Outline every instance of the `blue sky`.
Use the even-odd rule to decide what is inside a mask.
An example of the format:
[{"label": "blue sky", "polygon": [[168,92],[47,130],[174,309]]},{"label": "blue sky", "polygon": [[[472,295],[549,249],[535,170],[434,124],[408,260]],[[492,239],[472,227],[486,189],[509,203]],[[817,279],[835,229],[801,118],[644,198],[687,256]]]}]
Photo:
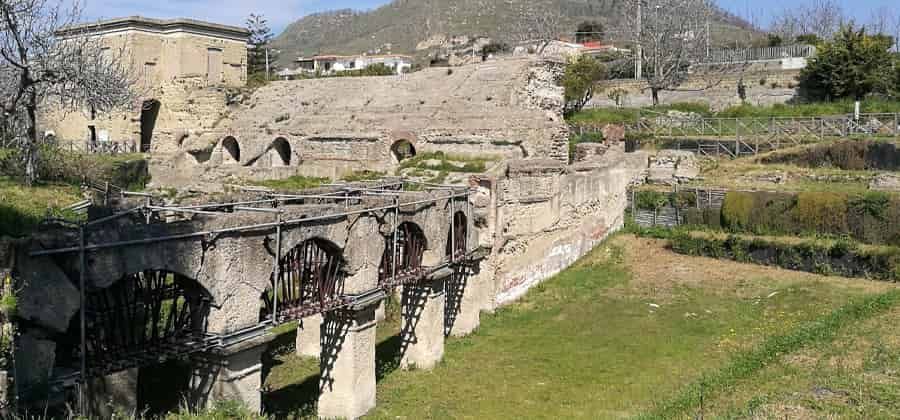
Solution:
[{"label": "blue sky", "polygon": [[[389,0],[259,0],[255,1],[239,0],[86,0],[86,18],[94,19],[139,15],[162,18],[181,17],[188,17],[216,22],[243,26],[244,19],[251,13],[261,13],[270,20],[270,25],[276,33],[280,32],[286,25],[304,15],[319,11],[343,8],[370,9],[389,2]],[[776,13],[784,8],[803,4],[804,0],[717,0],[721,6],[741,16],[756,16],[758,21],[764,24]],[[891,6],[895,13],[900,13],[900,9],[896,6],[897,0],[838,0],[846,12],[859,20],[867,20],[877,8]]]}]

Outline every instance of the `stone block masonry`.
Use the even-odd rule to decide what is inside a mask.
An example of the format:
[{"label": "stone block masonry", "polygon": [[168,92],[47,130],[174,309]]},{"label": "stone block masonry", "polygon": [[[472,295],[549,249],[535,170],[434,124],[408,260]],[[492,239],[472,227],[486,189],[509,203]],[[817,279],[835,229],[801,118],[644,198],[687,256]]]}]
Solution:
[{"label": "stone block masonry", "polygon": [[[531,58],[512,58],[453,68],[433,68],[399,76],[335,78],[274,82],[258,90],[249,98],[237,105],[212,129],[200,130],[150,164],[154,181],[172,185],[181,185],[199,180],[215,182],[230,176],[239,178],[284,177],[296,174],[337,178],[359,169],[388,172],[396,168],[401,158],[396,152],[398,142],[410,143],[415,154],[437,151],[467,156],[510,158],[541,158],[566,163],[568,159],[568,127],[563,117],[564,98],[562,88],[555,84],[562,70],[560,65]],[[284,155],[290,159],[272,160],[271,155],[277,141],[282,141]],[[226,139],[236,145],[224,152]]]}]

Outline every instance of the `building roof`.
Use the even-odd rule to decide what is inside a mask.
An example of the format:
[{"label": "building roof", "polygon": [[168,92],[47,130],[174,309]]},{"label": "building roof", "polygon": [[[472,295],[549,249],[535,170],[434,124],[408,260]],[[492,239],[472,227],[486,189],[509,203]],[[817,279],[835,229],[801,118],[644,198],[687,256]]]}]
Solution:
[{"label": "building roof", "polygon": [[57,35],[64,37],[87,35],[104,35],[133,30],[158,34],[189,33],[244,42],[248,41],[250,33],[247,29],[239,27],[184,18],[168,19],[155,19],[138,16],[132,16],[74,25],[66,26],[57,31]]}]

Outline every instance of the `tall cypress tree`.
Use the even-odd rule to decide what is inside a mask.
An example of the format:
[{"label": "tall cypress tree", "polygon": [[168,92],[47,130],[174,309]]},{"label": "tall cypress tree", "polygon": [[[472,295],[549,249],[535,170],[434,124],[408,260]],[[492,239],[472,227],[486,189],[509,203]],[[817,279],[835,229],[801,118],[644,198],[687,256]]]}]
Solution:
[{"label": "tall cypress tree", "polygon": [[269,45],[273,37],[271,30],[268,25],[268,21],[262,15],[252,14],[246,21],[246,26],[250,34],[248,52],[248,71],[251,75],[266,72],[266,50],[268,49],[270,69],[274,71],[274,63],[277,59],[277,52],[271,49]]}]

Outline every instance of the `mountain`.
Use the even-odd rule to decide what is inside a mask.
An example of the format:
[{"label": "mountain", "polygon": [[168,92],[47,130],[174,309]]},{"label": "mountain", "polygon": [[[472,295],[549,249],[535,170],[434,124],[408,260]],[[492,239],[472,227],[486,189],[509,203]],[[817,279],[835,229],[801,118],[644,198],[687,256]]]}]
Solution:
[{"label": "mountain", "polygon": [[[587,20],[598,20],[608,27],[612,26],[615,15],[625,7],[623,0],[395,0],[388,4],[373,10],[364,12],[347,9],[309,15],[289,25],[273,42],[273,47],[281,50],[282,65],[298,57],[319,54],[357,54],[378,49],[395,53],[414,53],[422,41],[462,35],[469,36],[484,36],[500,40],[511,40],[524,23],[523,11],[541,3],[560,11],[563,18],[560,22],[559,34],[571,34],[578,23]],[[749,24],[723,11],[717,11],[715,22],[720,33],[735,34],[735,30],[752,31]],[[382,48],[389,43],[391,48]]]}]

